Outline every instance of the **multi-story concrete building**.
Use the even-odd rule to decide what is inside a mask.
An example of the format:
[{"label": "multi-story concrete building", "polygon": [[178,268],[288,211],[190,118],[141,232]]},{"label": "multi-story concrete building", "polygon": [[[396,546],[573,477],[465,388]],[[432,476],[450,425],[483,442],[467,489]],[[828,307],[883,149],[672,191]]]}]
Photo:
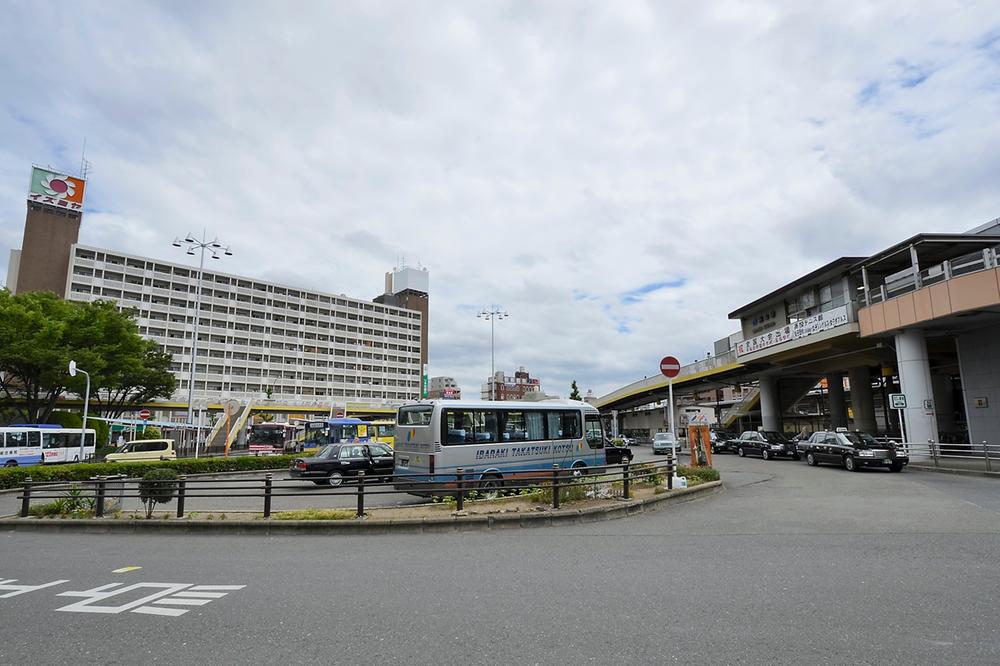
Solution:
[{"label": "multi-story concrete building", "polygon": [[461,390],[454,378],[450,377],[439,376],[430,378],[428,396],[429,399],[461,399]]},{"label": "multi-story concrete building", "polygon": [[540,382],[537,378],[532,378],[522,365],[512,376],[505,376],[504,371],[498,371],[481,386],[481,398],[485,400],[491,399],[498,400],[521,400],[528,392],[541,392]]},{"label": "multi-story concrete building", "polygon": [[[351,401],[396,403],[420,397],[426,354],[427,270],[402,266],[387,275],[387,291],[374,302],[212,270],[203,270],[194,393],[196,401],[231,397],[248,402],[266,397],[286,405],[317,405]],[[172,354],[178,385],[171,402],[187,404],[198,280],[197,267],[77,243],[81,214],[29,196],[23,248],[12,251],[8,282],[14,291],[48,290],[77,301],[110,300],[135,313],[140,332]],[[58,176],[81,184],[75,188],[82,194],[82,180]]]}]

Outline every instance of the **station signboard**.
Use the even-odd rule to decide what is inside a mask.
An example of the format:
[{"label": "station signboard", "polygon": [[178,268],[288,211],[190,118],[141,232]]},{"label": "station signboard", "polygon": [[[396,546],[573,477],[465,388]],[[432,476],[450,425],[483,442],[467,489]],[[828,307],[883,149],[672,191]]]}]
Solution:
[{"label": "station signboard", "polygon": [[737,356],[742,356],[760,351],[780,344],[814,335],[850,323],[849,308],[844,305],[788,324],[759,336],[742,341],[737,344]]}]

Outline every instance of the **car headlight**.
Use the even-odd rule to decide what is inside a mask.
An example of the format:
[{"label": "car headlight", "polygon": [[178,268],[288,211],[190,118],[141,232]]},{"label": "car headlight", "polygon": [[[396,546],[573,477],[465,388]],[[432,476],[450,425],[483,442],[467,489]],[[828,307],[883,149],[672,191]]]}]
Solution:
[{"label": "car headlight", "polygon": [[861,457],[875,457],[875,452],[870,450],[862,450],[857,454]]}]

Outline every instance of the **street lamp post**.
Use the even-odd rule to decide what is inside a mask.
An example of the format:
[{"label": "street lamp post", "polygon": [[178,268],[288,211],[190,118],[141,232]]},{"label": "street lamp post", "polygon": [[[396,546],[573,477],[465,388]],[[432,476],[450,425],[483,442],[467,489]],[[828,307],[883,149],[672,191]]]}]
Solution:
[{"label": "street lamp post", "polygon": [[491,327],[491,362],[490,389],[490,400],[494,400],[495,372],[495,333],[494,328],[496,320],[502,320],[509,317],[509,313],[499,306],[494,305],[477,313],[477,317],[490,321]]},{"label": "street lamp post", "polygon": [[[198,333],[200,321],[200,311],[202,296],[202,283],[205,253],[207,249],[212,259],[220,259],[220,252],[226,256],[232,256],[231,249],[227,246],[223,246],[216,237],[209,241],[204,231],[200,240],[189,232],[183,240],[176,237],[172,244],[176,247],[187,247],[186,254],[194,257],[196,248],[200,250],[200,261],[197,275],[196,290],[196,306],[194,319],[188,391],[188,407],[187,422],[189,426],[194,426],[193,415],[194,408],[193,401],[198,345]],[[198,444],[196,435],[195,449],[197,454],[197,448]]]},{"label": "street lamp post", "polygon": [[85,397],[81,431],[81,439],[79,455],[79,462],[83,462],[85,451],[85,442],[88,412],[89,406],[90,378],[89,373],[79,368],[74,360],[69,361],[69,373],[71,377],[75,377],[78,372],[84,374],[86,378],[86,382]]}]

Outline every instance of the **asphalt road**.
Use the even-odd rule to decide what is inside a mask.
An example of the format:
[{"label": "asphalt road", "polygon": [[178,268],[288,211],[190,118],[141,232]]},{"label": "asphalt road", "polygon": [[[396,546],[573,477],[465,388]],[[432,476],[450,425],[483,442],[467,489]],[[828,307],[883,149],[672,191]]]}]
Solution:
[{"label": "asphalt road", "polygon": [[[621,520],[586,525],[457,534],[283,537],[87,535],[14,533],[1,534],[0,598],[11,585],[69,581],[1,600],[0,647],[4,663],[164,663],[525,664],[637,664],[654,663],[741,664],[1000,664],[998,553],[1000,549],[1000,486],[991,480],[915,472],[848,472],[831,467],[809,468],[800,462],[716,457],[727,487],[721,494]],[[242,585],[238,590],[210,591],[163,589],[164,598],[118,612],[86,613],[86,598],[56,595],[111,584],[168,583],[205,586]],[[147,614],[164,608],[188,610],[178,617]],[[126,573],[112,573],[127,564],[143,568]],[[140,590],[121,595],[140,604]]]}]

